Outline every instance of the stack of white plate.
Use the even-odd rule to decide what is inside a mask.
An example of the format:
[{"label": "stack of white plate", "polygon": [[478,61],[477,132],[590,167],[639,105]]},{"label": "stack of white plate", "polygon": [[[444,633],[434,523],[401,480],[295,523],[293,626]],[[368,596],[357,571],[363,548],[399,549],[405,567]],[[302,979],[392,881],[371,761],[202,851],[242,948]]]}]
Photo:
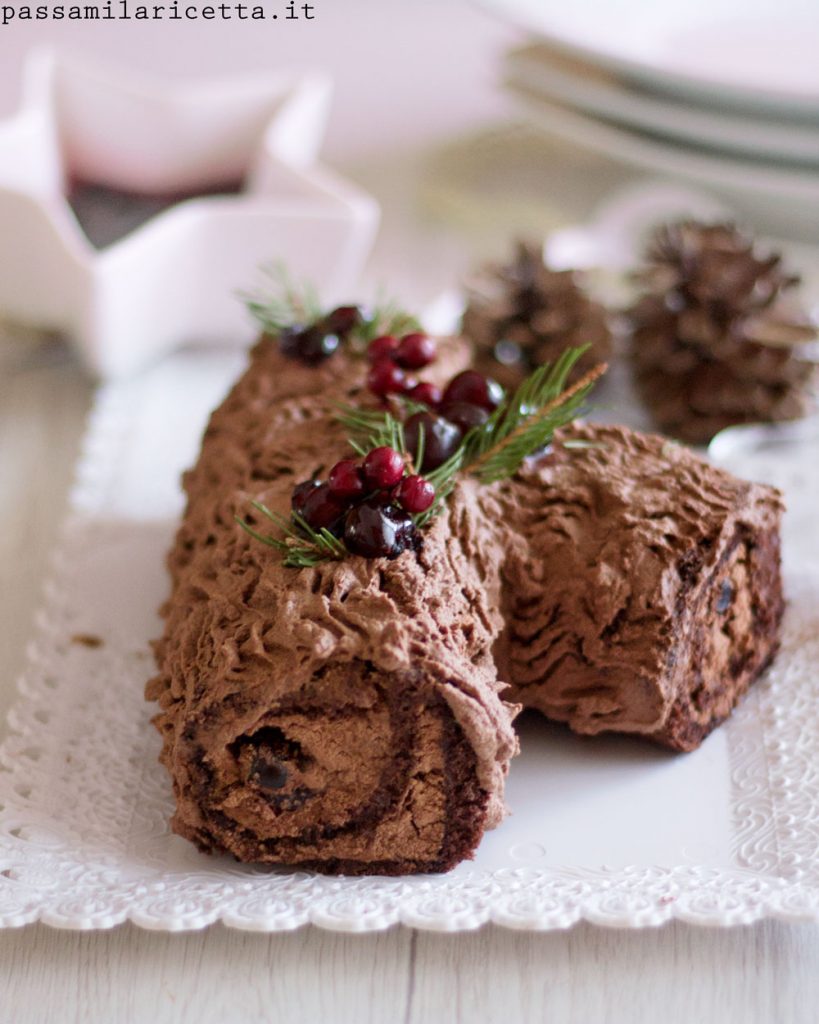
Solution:
[{"label": "stack of white plate", "polygon": [[481,0],[485,4],[531,32],[532,42],[506,56],[506,85],[534,121],[550,131],[609,156],[711,188],[762,229],[814,238],[819,224],[819,0],[665,0],[649,4],[643,0],[584,0],[578,3],[550,0]]}]

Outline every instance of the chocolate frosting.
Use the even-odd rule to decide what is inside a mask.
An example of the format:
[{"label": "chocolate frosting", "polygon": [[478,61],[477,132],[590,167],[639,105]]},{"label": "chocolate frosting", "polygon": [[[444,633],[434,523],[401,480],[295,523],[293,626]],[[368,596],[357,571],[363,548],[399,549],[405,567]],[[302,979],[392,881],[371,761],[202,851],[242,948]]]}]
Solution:
[{"label": "chocolate frosting", "polygon": [[581,449],[561,449],[514,482],[507,516],[517,518],[516,540],[503,567],[509,582],[506,632],[498,663],[514,687],[512,697],[586,734],[612,730],[644,734],[679,749],[691,749],[723,718],[775,651],[783,606],[779,568],[780,497],[772,487],[747,483],[713,467],[681,446],[622,428],[586,425],[572,428],[572,438],[591,445]]}]

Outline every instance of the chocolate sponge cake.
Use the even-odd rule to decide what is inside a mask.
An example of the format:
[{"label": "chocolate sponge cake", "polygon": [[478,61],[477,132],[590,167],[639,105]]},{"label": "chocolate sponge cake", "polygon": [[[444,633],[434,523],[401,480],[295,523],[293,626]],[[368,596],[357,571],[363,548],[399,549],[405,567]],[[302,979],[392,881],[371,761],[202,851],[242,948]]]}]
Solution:
[{"label": "chocolate sponge cake", "polygon": [[[260,543],[264,507],[284,517],[306,482],[310,496],[349,447],[337,403],[374,407],[372,391],[393,372],[343,349],[322,360],[296,360],[268,337],[255,348],[249,368],[211,419],[197,464],[185,477],[188,506],[169,560],[173,583],[163,639],[157,644],[158,675],[148,686],[177,803],[172,827],[204,849],[230,852],[241,860],[300,865],[331,873],[412,873],[445,871],[472,853],[486,830],[504,817],[503,782],[517,742],[511,725],[519,703],[534,708],[584,734],[615,730],[644,736],[678,750],[691,750],[720,722],[776,651],[782,608],[778,539],[780,504],[775,490],[737,480],[675,445],[620,428],[569,425],[507,476],[459,472],[435,516],[418,521],[383,557],[366,557],[330,537],[336,557],[290,565],[280,551]],[[477,377],[461,374],[437,401],[448,416],[466,418],[463,399],[493,398]],[[430,375],[446,376],[466,364],[467,350],[453,342],[442,347]],[[426,464],[448,435],[431,413],[426,448],[414,458]],[[394,480],[385,478],[392,491],[355,507],[374,515],[395,499]],[[416,492],[399,499],[421,509]]]}]

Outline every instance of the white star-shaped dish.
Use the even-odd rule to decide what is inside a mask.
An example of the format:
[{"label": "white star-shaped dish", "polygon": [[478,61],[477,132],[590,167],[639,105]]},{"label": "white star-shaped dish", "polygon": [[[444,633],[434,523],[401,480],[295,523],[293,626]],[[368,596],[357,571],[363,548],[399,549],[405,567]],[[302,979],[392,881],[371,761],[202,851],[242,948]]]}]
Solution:
[{"label": "white star-shaped dish", "polygon": [[[244,341],[252,337],[252,325],[235,292],[256,284],[261,266],[283,261],[295,279],[310,278],[327,301],[347,299],[371,247],[379,217],[376,202],[315,161],[329,113],[330,85],[322,76],[265,75],[191,85],[145,82],[117,75],[53,53],[36,53],[27,63],[21,112],[0,126],[0,317],[67,335],[89,369],[102,377],[129,374],[162,353],[187,342]],[[143,196],[196,196],[173,203],[112,244],[95,249],[68,198],[72,181]],[[241,181],[236,194],[195,195]]]}]

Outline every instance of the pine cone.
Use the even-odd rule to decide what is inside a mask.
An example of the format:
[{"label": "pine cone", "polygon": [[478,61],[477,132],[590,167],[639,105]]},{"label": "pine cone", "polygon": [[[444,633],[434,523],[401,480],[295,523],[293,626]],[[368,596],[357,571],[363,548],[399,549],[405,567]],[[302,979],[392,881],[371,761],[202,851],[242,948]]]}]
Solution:
[{"label": "pine cone", "polygon": [[636,275],[645,290],[629,312],[632,336],[631,353],[637,384],[644,400],[662,431],[691,443],[707,443],[719,430],[734,424],[796,419],[811,411],[817,379],[816,364],[807,358],[806,343],[816,340],[817,330],[791,294],[801,279],[782,270],[780,255],[756,252],[752,239],[732,224],[704,224],[688,221],[658,228],[648,246],[645,268]]},{"label": "pine cone", "polygon": [[572,380],[610,356],[611,336],[604,307],[590,298],[581,288],[572,271],[553,271],[544,264],[540,245],[519,241],[514,262],[508,265],[488,265],[467,283],[467,306],[462,319],[461,331],[476,347],[476,368],[508,387],[514,387],[535,367],[555,360],[569,347],[590,346],[573,371]]}]

